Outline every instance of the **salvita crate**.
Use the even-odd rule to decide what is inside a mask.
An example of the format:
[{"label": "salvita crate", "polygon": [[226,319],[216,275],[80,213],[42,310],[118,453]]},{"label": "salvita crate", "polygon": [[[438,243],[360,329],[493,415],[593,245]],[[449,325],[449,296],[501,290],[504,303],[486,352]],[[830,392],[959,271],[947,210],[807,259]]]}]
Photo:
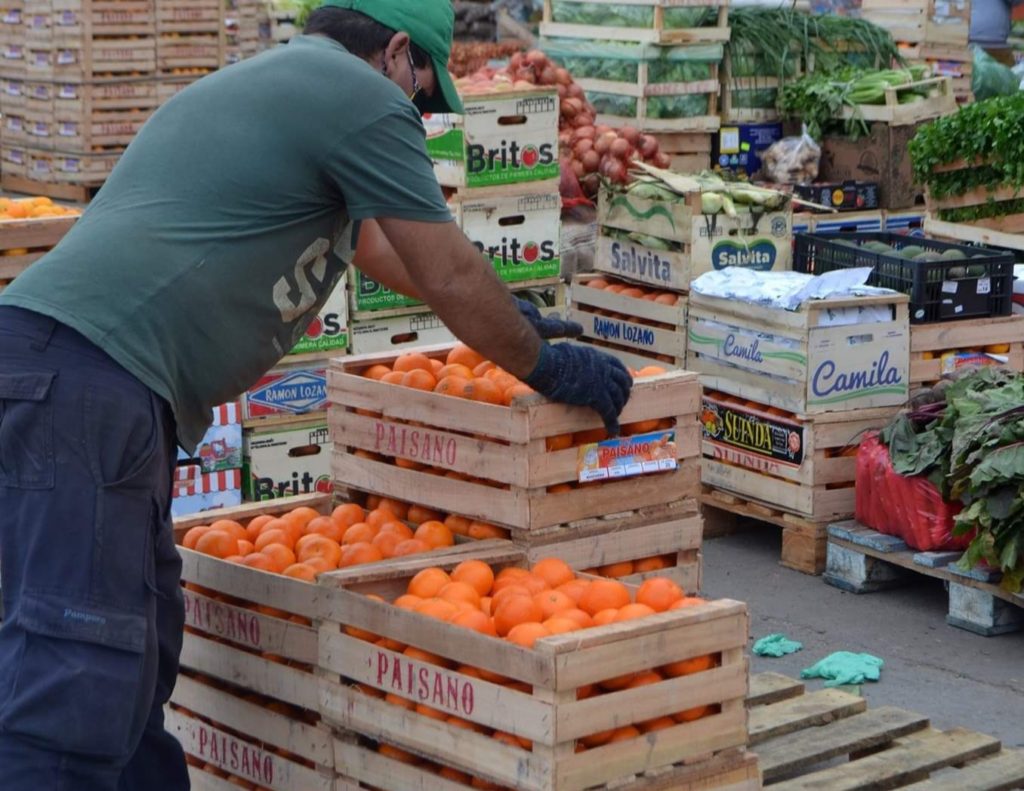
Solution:
[{"label": "salvita crate", "polygon": [[[325,719],[342,729],[337,744],[337,762],[356,772],[366,771],[365,761],[352,759],[353,734],[423,756],[430,761],[525,791],[568,791],[612,787],[613,782],[710,759],[746,744],[747,662],[744,655],[748,631],[746,605],[728,600],[712,601],[635,620],[541,639],[527,648],[409,612],[388,603],[406,592],[409,579],[428,564],[451,570],[459,558],[432,563],[409,563],[404,571],[351,570],[321,577],[322,616],[320,632],[321,710]],[[631,678],[654,667],[682,668],[692,660],[694,673],[650,677],[651,683],[583,698],[590,685]],[[623,741],[602,743],[604,731],[673,715],[677,724]],[[524,563],[520,553],[499,551],[475,555],[497,569]],[[384,788],[405,791],[406,778],[360,775],[359,779],[384,781]],[[463,788],[420,773],[423,788]],[[515,744],[491,738],[492,729],[522,740]],[[387,642],[376,644],[356,637],[366,631]],[[578,739],[594,745],[582,753],[575,750]]]},{"label": "salvita crate", "polygon": [[559,105],[557,92],[548,87],[463,96],[465,115],[429,114],[423,118],[427,134],[427,150],[434,163],[435,173],[442,186],[460,188],[498,187],[529,182],[550,182],[557,188],[559,176],[558,151],[558,131]]},{"label": "salvita crate", "polygon": [[[362,375],[372,364],[392,365],[397,355],[389,353],[332,360],[329,376],[330,423],[335,441],[333,468],[335,483],[512,528],[532,531],[622,510],[623,502],[634,508],[669,503],[697,495],[698,484],[699,427],[697,421],[700,386],[696,375],[677,371],[637,380],[620,422],[639,433],[623,440],[621,445],[603,444],[606,435],[595,412],[548,402],[539,396],[514,399],[511,406],[470,401],[373,380]],[[420,352],[444,360],[451,346],[418,348]],[[637,460],[628,470],[613,461],[626,457]],[[427,466],[451,475],[432,475]],[[623,477],[632,472],[644,473],[635,478]]]},{"label": "salvita crate", "polygon": [[687,369],[699,372],[705,387],[777,407],[798,415],[811,415],[874,407],[901,406],[908,398],[910,333],[906,295],[817,300],[803,303],[797,311],[789,311],[693,293],[690,297]]},{"label": "salvita crate", "polygon": [[855,502],[856,455],[863,433],[884,427],[902,407],[871,408],[801,417],[779,408],[714,391],[705,391],[701,416],[703,439],[702,483],[737,494],[819,522],[848,517],[853,513]]},{"label": "salvita crate", "polygon": [[689,192],[675,201],[658,200],[604,188],[599,196],[598,223],[601,229],[594,269],[648,285],[687,292],[691,281],[704,272],[736,266],[764,271],[785,271],[792,267],[792,210],[753,213],[738,205],[735,218],[726,214],[704,215],[700,191]]},{"label": "salvita crate", "polygon": [[[573,278],[569,318],[581,324],[584,330],[581,340],[595,343],[616,354],[622,351],[645,360],[651,365],[660,364],[675,368],[684,368],[686,363],[686,296],[666,291],[650,291],[626,282],[607,279],[599,275],[578,275]],[[645,297],[657,294],[657,299]]]}]

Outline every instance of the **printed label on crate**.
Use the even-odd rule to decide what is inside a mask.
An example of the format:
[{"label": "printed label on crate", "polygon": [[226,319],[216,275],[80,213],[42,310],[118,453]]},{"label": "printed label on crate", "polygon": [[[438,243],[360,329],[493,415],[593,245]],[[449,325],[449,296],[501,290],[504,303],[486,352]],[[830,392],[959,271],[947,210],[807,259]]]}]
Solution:
[{"label": "printed label on crate", "polygon": [[365,275],[361,271],[357,271],[354,293],[355,310],[362,311],[384,310],[418,306],[424,303],[394,291]]},{"label": "printed label on crate", "polygon": [[610,262],[613,271],[624,276],[661,286],[669,286],[673,284],[672,269],[672,260],[666,257],[671,253],[662,252],[631,242],[612,240],[610,244]]},{"label": "printed label on crate", "polygon": [[777,246],[772,240],[764,239],[744,240],[740,241],[730,239],[716,242],[711,251],[711,262],[714,269],[720,270],[732,267],[741,267],[764,272],[771,271],[775,266],[778,254]]},{"label": "printed label on crate", "polygon": [[246,395],[247,418],[259,417],[282,414],[300,414],[325,408],[326,401],[326,369],[271,373],[265,376]]},{"label": "printed label on crate", "polygon": [[[215,765],[228,772],[258,784],[283,788],[290,787],[286,762],[272,753],[216,728],[196,718],[182,717],[177,720],[182,727],[174,729],[186,752],[204,761]],[[278,771],[283,766],[285,771]]]},{"label": "printed label on crate", "polygon": [[473,678],[435,665],[416,661],[399,654],[370,646],[365,662],[366,671],[359,667],[359,675],[378,688],[418,702],[461,718],[471,716],[480,703],[480,697]]},{"label": "printed label on crate", "polygon": [[780,467],[799,467],[804,457],[804,427],[796,422],[750,410],[738,405],[724,403],[710,396],[705,396],[702,401],[701,422],[703,437],[714,446],[714,458],[769,474],[777,472]]},{"label": "printed label on crate", "polygon": [[946,375],[951,374],[962,368],[972,367],[1005,366],[1009,360],[1008,356],[988,353],[974,352],[950,352],[941,356],[941,374]]},{"label": "printed label on crate", "polygon": [[22,47],[18,45],[10,44],[4,48],[3,55],[5,59],[12,60],[19,60],[24,58],[24,51]]},{"label": "printed label on crate", "polygon": [[24,95],[24,90],[23,85],[21,82],[9,80],[4,80],[4,94],[14,97],[19,97]]},{"label": "printed label on crate", "polygon": [[3,15],[3,24],[18,25],[22,23],[22,13],[21,9],[7,9]]},{"label": "printed label on crate", "polygon": [[270,431],[250,431],[244,440],[243,459],[244,492],[249,500],[259,501],[317,492],[330,494],[333,486],[330,474],[330,438],[326,424],[307,425]]},{"label": "printed label on crate", "polygon": [[657,341],[657,337],[653,328],[623,320],[594,315],[587,335],[611,342],[626,344],[640,348],[653,350]]},{"label": "printed label on crate", "polygon": [[500,278],[509,283],[556,277],[560,274],[560,226],[561,200],[557,191],[526,195],[464,200],[455,207],[463,231],[470,240],[492,263]]},{"label": "printed label on crate", "polygon": [[251,649],[262,651],[280,650],[280,645],[268,646],[265,641],[260,617],[256,612],[237,608],[221,602],[207,599],[189,589],[183,589],[185,621],[186,625]]},{"label": "printed label on crate", "polygon": [[678,469],[676,438],[675,430],[671,430],[606,440],[582,446],[578,453],[578,478],[580,482],[626,478]]}]

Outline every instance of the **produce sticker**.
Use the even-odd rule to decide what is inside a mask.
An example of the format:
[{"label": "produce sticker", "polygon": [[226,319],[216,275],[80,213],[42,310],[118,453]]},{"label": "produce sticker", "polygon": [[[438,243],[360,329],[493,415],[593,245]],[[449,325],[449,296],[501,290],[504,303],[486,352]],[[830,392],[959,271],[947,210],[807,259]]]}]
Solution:
[{"label": "produce sticker", "polygon": [[578,452],[578,481],[583,482],[624,478],[678,469],[676,435],[674,429],[627,437],[606,440],[581,446]]},{"label": "produce sticker", "polygon": [[781,468],[798,468],[803,461],[805,444],[804,427],[795,421],[719,401],[706,395],[702,400],[701,424],[704,440],[712,446],[714,459],[769,474],[778,473]]}]

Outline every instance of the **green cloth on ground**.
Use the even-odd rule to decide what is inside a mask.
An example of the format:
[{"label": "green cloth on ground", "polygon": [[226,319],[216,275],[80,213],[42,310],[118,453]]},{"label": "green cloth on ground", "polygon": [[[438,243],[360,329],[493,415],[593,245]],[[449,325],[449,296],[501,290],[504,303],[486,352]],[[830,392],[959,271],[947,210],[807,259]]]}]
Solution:
[{"label": "green cloth on ground", "polygon": [[803,648],[802,643],[790,640],[783,634],[779,633],[774,633],[766,636],[756,641],[753,646],[753,651],[756,655],[761,656],[780,657],[797,652]]},{"label": "green cloth on ground", "polygon": [[843,651],[834,653],[801,672],[801,678],[826,678],[825,687],[862,684],[865,680],[878,681],[884,663],[883,659],[868,654],[858,654]]}]

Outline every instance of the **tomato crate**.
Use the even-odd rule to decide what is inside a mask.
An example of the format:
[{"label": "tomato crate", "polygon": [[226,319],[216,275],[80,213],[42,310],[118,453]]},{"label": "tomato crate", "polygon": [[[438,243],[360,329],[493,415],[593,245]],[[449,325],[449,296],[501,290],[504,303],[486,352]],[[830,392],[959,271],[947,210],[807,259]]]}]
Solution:
[{"label": "tomato crate", "polygon": [[[0,279],[11,279],[22,273],[31,263],[40,258],[59,242],[77,220],[75,216],[9,220],[0,221]],[[2,166],[7,170],[7,162]]]},{"label": "tomato crate", "polygon": [[52,0],[52,22],[51,29],[54,42],[59,44],[110,36],[152,36],[155,32],[152,3],[145,0]]},{"label": "tomato crate", "polygon": [[688,370],[699,372],[705,387],[804,416],[866,408],[903,406],[908,397],[909,330],[906,295],[817,300],[805,302],[795,312],[693,293],[690,298]]},{"label": "tomato crate", "polygon": [[[568,318],[581,324],[584,329],[581,339],[597,342],[616,352],[626,350],[652,364],[663,364],[676,368],[684,368],[686,361],[686,330],[687,296],[666,291],[660,292],[634,286],[630,283],[588,274],[576,274],[574,278]],[[658,294],[659,301],[643,298],[649,294]],[[616,291],[606,290],[605,285],[619,287]]]},{"label": "tomato crate", "polygon": [[[599,417],[591,410],[551,403],[538,396],[517,399],[509,406],[473,402],[368,379],[360,374],[372,364],[392,364],[398,355],[388,353],[333,359],[328,377],[329,420],[335,443],[332,468],[336,484],[381,494],[512,528],[536,530],[621,510],[624,502],[635,508],[672,502],[694,495],[697,482],[699,383],[696,374],[672,372],[637,381],[620,420],[623,425],[653,431],[660,426],[675,428],[674,448],[659,438],[641,448],[650,464],[667,471],[626,480],[600,480],[580,485],[581,448],[590,449],[605,437]],[[419,348],[426,354],[442,360],[452,346]],[[453,475],[432,475],[426,464]],[[550,497],[549,487],[568,488]],[[389,462],[396,457],[404,466]]]},{"label": "tomato crate", "polygon": [[[794,268],[802,273],[819,274],[839,269],[869,267],[874,269],[867,284],[902,292],[910,297],[910,320],[914,325],[948,320],[1010,315],[1011,308],[1014,256],[1010,253],[989,248],[953,244],[926,238],[915,238],[893,233],[821,234],[817,232],[797,237]],[[929,253],[925,260],[917,260]]]},{"label": "tomato crate", "polygon": [[[690,282],[704,272],[737,266],[766,271],[785,271],[791,268],[793,240],[793,214],[790,206],[780,210],[756,213],[737,207],[737,217],[703,215],[701,193],[695,190],[674,201],[653,200],[617,190],[601,189],[598,207],[598,224],[601,229],[595,265],[598,270],[650,285],[678,291],[689,290]],[[652,239],[659,240],[658,249],[654,249]]]},{"label": "tomato crate", "polygon": [[911,395],[922,388],[934,385],[944,376],[966,366],[995,365],[1024,373],[1024,315],[939,323],[912,327],[910,337],[910,379]]},{"label": "tomato crate", "polygon": [[545,0],[540,33],[545,37],[587,39],[601,41],[623,41],[665,45],[676,44],[723,43],[729,40],[728,3],[722,0],[619,0]]},{"label": "tomato crate", "polygon": [[703,436],[702,482],[816,521],[850,517],[855,506],[856,453],[864,432],[883,428],[901,410],[899,406],[828,413],[803,418],[768,404],[749,401],[714,391],[705,391],[701,416]]},{"label": "tomato crate", "polygon": [[[547,637],[526,648],[395,607],[387,602],[404,593],[410,579],[429,564],[410,564],[402,574],[352,570],[322,576],[320,585],[323,607],[320,624],[321,712],[325,720],[340,728],[522,791],[567,791],[612,785],[615,781],[681,764],[707,760],[722,752],[742,747],[747,740],[746,718],[748,613],[744,603],[722,599],[629,621]],[[583,699],[594,684],[622,681],[648,669],[692,661],[703,670]],[[629,724],[678,714],[678,724],[634,738],[603,745],[597,734]],[[496,568],[522,564],[521,554],[494,552],[475,555]],[[433,717],[382,699],[384,693],[436,711]],[[513,746],[484,735],[491,728],[525,741]],[[351,636],[358,629],[391,642],[390,647]],[[351,736],[340,734],[338,756],[345,755]],[[577,753],[578,739],[601,745]],[[386,781],[385,789],[406,789],[397,778]],[[459,562],[453,558],[437,564],[448,571]],[[345,767],[345,772],[362,771],[358,765]],[[435,714],[457,719],[458,725]]]}]

